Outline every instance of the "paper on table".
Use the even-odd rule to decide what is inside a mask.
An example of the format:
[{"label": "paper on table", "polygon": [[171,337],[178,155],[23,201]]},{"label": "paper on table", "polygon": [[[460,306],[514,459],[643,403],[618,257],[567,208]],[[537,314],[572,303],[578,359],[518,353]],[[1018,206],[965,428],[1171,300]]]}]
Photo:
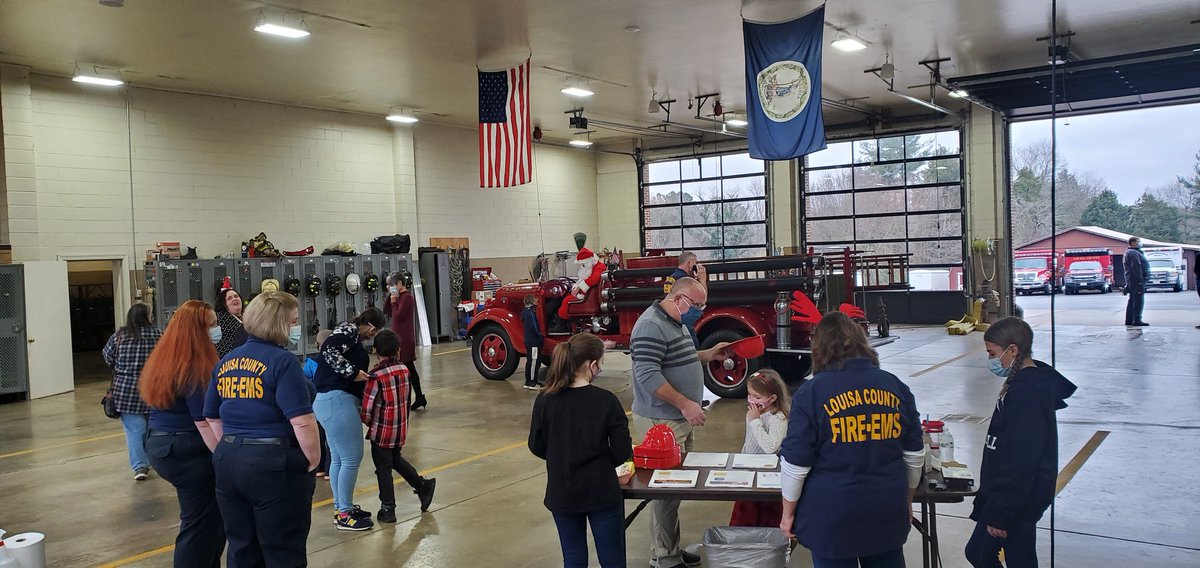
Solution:
[{"label": "paper on table", "polygon": [[749,488],[753,487],[755,475],[755,472],[731,470],[727,471],[714,470],[709,473],[706,483],[706,487],[720,487]]},{"label": "paper on table", "polygon": [[781,489],[781,481],[780,472],[757,472],[757,487],[761,489]]},{"label": "paper on table", "polygon": [[655,470],[647,487],[658,488],[692,488],[696,486],[698,479],[699,471],[695,470]]},{"label": "paper on table", "polygon": [[772,469],[778,466],[778,456],[774,454],[745,454],[739,453],[734,455],[733,463],[732,467],[736,468],[757,469]]},{"label": "paper on table", "polygon": [[684,459],[683,465],[687,467],[727,467],[729,460],[730,453],[689,452]]}]

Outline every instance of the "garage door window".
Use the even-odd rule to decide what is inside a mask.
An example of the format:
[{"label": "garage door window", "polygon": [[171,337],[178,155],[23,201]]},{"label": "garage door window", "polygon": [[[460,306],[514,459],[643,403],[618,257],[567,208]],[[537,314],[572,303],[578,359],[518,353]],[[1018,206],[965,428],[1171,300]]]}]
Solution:
[{"label": "garage door window", "polygon": [[683,250],[693,251],[703,260],[765,256],[768,249],[766,218],[767,204],[764,162],[750,158],[746,153],[646,163],[642,169],[641,200],[643,252],[647,249],[665,249],[668,254],[677,254]]},{"label": "garage door window", "polygon": [[872,254],[910,254],[910,281],[916,289],[934,290],[961,289],[964,250],[962,164],[959,130],[943,131],[833,143],[825,150],[806,156],[801,199],[804,205],[801,230],[807,245],[832,249],[847,247]]}]

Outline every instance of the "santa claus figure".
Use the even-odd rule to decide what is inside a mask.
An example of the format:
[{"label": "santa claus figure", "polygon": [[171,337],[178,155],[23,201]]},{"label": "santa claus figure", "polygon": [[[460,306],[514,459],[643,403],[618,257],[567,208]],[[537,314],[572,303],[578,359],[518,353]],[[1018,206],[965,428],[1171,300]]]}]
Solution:
[{"label": "santa claus figure", "polygon": [[[605,266],[599,262],[599,258],[589,249],[585,247],[578,252],[576,259],[580,266],[577,280],[572,287],[571,294],[575,299],[582,300],[586,297],[587,291],[598,284],[605,270]],[[558,315],[565,320],[567,316],[568,305],[571,300],[564,300],[559,309]]]}]

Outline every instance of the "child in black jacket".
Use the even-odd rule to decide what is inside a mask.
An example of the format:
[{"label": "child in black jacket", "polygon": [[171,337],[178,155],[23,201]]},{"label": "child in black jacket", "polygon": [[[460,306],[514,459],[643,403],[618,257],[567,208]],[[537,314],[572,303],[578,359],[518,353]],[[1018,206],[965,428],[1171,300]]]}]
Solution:
[{"label": "child in black jacket", "polygon": [[1053,500],[1057,473],[1058,445],[1056,411],[1066,407],[1065,400],[1075,392],[1076,386],[1051,367],[1032,358],[1033,331],[1023,320],[1009,317],[992,324],[985,334],[984,339],[992,372],[1004,380],[985,440],[978,493],[971,516],[978,524],[964,551],[968,560],[975,568],[1001,568],[998,556],[1001,547],[1005,553],[1005,566],[1012,568],[1036,567],[1036,524]]},{"label": "child in black jacket", "polygon": [[538,373],[544,338],[541,330],[536,311],[537,299],[535,295],[530,294],[525,297],[524,302],[525,307],[521,314],[524,329],[523,333],[526,350],[525,383],[524,389],[535,390],[542,386],[538,379]]}]

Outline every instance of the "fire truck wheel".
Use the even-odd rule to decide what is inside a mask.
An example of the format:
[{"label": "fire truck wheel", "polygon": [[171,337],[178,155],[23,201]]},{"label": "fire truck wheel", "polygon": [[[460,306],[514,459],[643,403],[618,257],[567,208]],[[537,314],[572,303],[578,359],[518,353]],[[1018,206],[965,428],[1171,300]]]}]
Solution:
[{"label": "fire truck wheel", "polygon": [[506,380],[514,373],[519,363],[520,356],[514,349],[511,341],[506,331],[498,325],[490,324],[483,326],[473,334],[472,353],[472,358],[477,371],[488,380]]},{"label": "fire truck wheel", "polygon": [[[711,362],[706,366],[705,385],[709,391],[724,398],[744,398],[747,392],[746,379],[761,366],[760,359],[749,360],[735,355],[729,359]],[[720,342],[732,342],[750,336],[749,332],[739,330],[723,329],[714,332],[708,335],[702,340],[700,350],[707,349]]]}]

